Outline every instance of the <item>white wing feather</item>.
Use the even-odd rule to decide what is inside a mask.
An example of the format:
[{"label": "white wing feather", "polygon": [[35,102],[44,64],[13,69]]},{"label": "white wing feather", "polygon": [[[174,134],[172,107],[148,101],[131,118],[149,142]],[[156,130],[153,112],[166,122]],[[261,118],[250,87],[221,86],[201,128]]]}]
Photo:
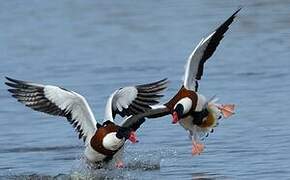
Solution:
[{"label": "white wing feather", "polygon": [[71,112],[72,119],[78,121],[78,125],[82,127],[84,135],[85,136],[87,137],[87,140],[90,140],[93,135],[95,134],[96,128],[96,121],[94,116],[85,98],[79,94],[75,92],[62,90],[61,88],[54,86],[49,85],[44,87],[44,93],[47,98],[48,99],[52,102],[56,104],[61,110],[63,110],[67,112]]},{"label": "white wing feather", "polygon": [[18,101],[35,110],[38,111],[53,115],[63,116],[67,118],[70,123],[74,126],[79,133],[79,138],[83,137],[87,145],[96,130],[96,121],[94,116],[85,98],[79,94],[75,92],[64,89],[56,86],[39,84],[22,81],[6,77],[10,82],[6,82],[5,84],[13,88],[7,90],[12,93],[12,96],[18,100]]},{"label": "white wing feather", "polygon": [[196,79],[196,75],[197,75],[200,62],[201,61],[204,54],[205,49],[206,49],[211,38],[215,32],[214,32],[208,36],[204,39],[201,40],[189,57],[186,64],[184,79],[184,86],[185,88],[190,90],[194,90],[195,86]]},{"label": "white wing feather", "polygon": [[159,94],[167,87],[167,79],[162,79],[162,80],[154,82],[153,83],[134,86],[130,86],[122,88],[121,88],[113,93],[112,94],[107,101],[105,113],[104,117],[104,122],[108,120],[112,121],[113,123],[116,114],[120,114],[123,117],[143,113],[148,110],[151,109],[150,105],[154,105],[159,103],[159,101],[158,101],[163,95]]},{"label": "white wing feather", "polygon": [[233,22],[236,15],[241,9],[240,7],[237,11],[236,11],[222,24],[212,33],[204,39],[202,39],[198,45],[196,47],[188,59],[186,66],[186,68],[184,78],[184,87],[190,90],[197,90],[198,86],[198,84],[197,80],[200,80],[202,75],[203,75],[203,68],[204,64],[208,58],[209,59],[212,56],[220,42],[223,39],[224,35],[229,28],[230,24]]},{"label": "white wing feather", "polygon": [[136,87],[131,86],[133,87],[128,87],[122,88],[113,92],[107,101],[105,112],[105,115],[104,122],[108,120],[114,122],[113,111],[117,111],[117,110],[121,112],[124,110],[122,109],[127,109],[129,106],[137,96],[138,91],[137,91]]}]

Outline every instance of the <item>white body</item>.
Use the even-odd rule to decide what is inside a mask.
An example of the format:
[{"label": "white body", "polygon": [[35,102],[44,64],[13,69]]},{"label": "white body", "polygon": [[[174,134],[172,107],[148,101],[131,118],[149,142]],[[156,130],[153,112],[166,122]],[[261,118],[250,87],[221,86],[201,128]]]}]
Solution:
[{"label": "white body", "polygon": [[[193,123],[193,118],[192,116],[188,116],[185,118],[180,119],[179,123],[184,129],[188,131],[191,139],[193,138],[194,139],[197,141],[198,141],[213,129],[213,127],[203,128],[198,126],[194,124]],[[218,116],[219,118],[221,116],[221,112],[213,102],[209,102],[207,106],[209,113],[213,114],[213,115],[217,122]],[[215,126],[216,126],[216,124],[212,125]],[[205,104],[206,102],[202,103]]]}]

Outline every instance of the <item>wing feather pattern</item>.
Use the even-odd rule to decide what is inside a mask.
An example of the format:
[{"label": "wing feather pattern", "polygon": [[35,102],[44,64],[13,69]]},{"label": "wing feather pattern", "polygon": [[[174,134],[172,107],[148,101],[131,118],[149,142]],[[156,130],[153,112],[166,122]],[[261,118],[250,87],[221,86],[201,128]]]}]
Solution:
[{"label": "wing feather pattern", "polygon": [[51,115],[60,116],[66,117],[78,133],[79,139],[83,138],[84,142],[87,144],[90,139],[94,134],[96,129],[96,121],[92,112],[85,98],[77,93],[56,86],[39,84],[22,81],[7,77],[5,78],[9,81],[4,83],[8,86],[12,88],[7,90],[12,94],[12,97],[16,98],[20,102],[34,110],[46,113]]},{"label": "wing feather pattern", "polygon": [[117,113],[123,117],[126,116],[135,115],[146,112],[148,110],[152,108],[149,106],[159,103],[159,99],[164,96],[163,95],[159,93],[163,92],[167,87],[168,82],[166,78],[152,83],[134,86],[130,86],[122,88],[121,88],[113,93],[110,97],[107,103],[104,121],[108,120],[113,121]]},{"label": "wing feather pattern", "polygon": [[200,80],[203,74],[204,67],[204,63],[212,56],[220,42],[223,38],[225,33],[229,28],[230,25],[233,21],[236,16],[236,15],[241,9],[240,7],[236,12],[225,21],[222,25],[218,27],[215,31],[205,38],[202,39],[196,47],[188,59],[186,66],[185,74],[184,79],[184,87],[188,89],[197,91],[198,87],[198,80]]}]

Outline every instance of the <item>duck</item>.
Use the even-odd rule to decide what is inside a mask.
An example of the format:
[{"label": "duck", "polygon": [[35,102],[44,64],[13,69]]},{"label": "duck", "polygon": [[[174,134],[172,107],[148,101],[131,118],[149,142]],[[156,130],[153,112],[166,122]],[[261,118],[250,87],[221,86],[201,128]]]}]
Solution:
[{"label": "duck", "polygon": [[[124,149],[124,145],[127,139],[133,143],[138,142],[136,131],[145,121],[145,117],[150,115],[151,106],[159,103],[159,99],[164,95],[160,94],[167,88],[167,78],[151,83],[124,87],[114,91],[108,99],[106,105],[104,119],[102,123],[97,122],[87,101],[83,96],[73,91],[57,86],[40,84],[6,77],[7,81],[5,84],[9,87],[8,91],[21,103],[34,110],[56,116],[65,117],[78,134],[79,139],[83,140],[85,146],[84,155],[88,162],[100,167],[114,159],[116,167],[120,168],[124,167],[122,156]],[[125,119],[119,124],[113,121],[118,114]]]},{"label": "duck", "polygon": [[156,106],[156,109],[159,109],[160,114],[155,114],[155,117],[159,117],[171,114],[173,124],[179,123],[189,134],[188,135],[192,142],[192,155],[199,155],[204,149],[204,145],[201,141],[210,134],[218,124],[218,120],[229,117],[234,114],[235,104],[221,104],[217,103],[218,99],[214,96],[207,101],[206,97],[198,92],[198,82],[202,78],[205,62],[212,56],[227,30],[234,20],[237,14],[242,8],[238,8],[228,19],[209,35],[201,40],[188,58],[185,68],[185,73],[183,83],[178,92],[165,104]]}]

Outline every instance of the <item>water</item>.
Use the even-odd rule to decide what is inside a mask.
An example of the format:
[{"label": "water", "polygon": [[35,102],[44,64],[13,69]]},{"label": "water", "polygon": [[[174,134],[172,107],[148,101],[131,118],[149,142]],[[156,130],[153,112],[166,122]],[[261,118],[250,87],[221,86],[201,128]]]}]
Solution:
[{"label": "water", "polygon": [[229,120],[225,120],[206,141],[206,151],[199,157],[191,157],[191,145],[186,133],[181,127],[170,123],[170,117],[149,121],[143,125],[139,132],[140,143],[135,145],[128,144],[125,155],[125,162],[130,165],[127,169],[102,172],[88,169],[81,159],[84,148],[69,124],[65,120],[32,111],[20,104],[10,97],[4,84],[0,83],[0,175],[2,179],[45,178],[67,178],[88,177],[124,179],[284,179],[290,178],[290,138],[288,113],[289,109],[290,71],[289,55],[290,21],[289,1],[278,0],[274,2],[269,0],[237,1],[222,0],[218,1],[202,0],[195,1],[189,0],[131,1],[127,0],[117,1],[112,0],[102,1],[24,1],[0,1],[0,55],[1,59],[0,74],[4,83],[4,75],[17,78],[62,86],[76,91],[86,97],[98,120],[102,120],[106,98],[116,89],[123,86],[139,83],[144,83],[168,77],[171,82],[163,102],[170,98],[180,86],[186,59],[194,47],[203,36],[211,32],[240,6],[244,7],[214,55],[206,65],[205,74],[200,84],[200,92],[209,97],[216,94],[223,101],[237,104],[237,114]]}]

